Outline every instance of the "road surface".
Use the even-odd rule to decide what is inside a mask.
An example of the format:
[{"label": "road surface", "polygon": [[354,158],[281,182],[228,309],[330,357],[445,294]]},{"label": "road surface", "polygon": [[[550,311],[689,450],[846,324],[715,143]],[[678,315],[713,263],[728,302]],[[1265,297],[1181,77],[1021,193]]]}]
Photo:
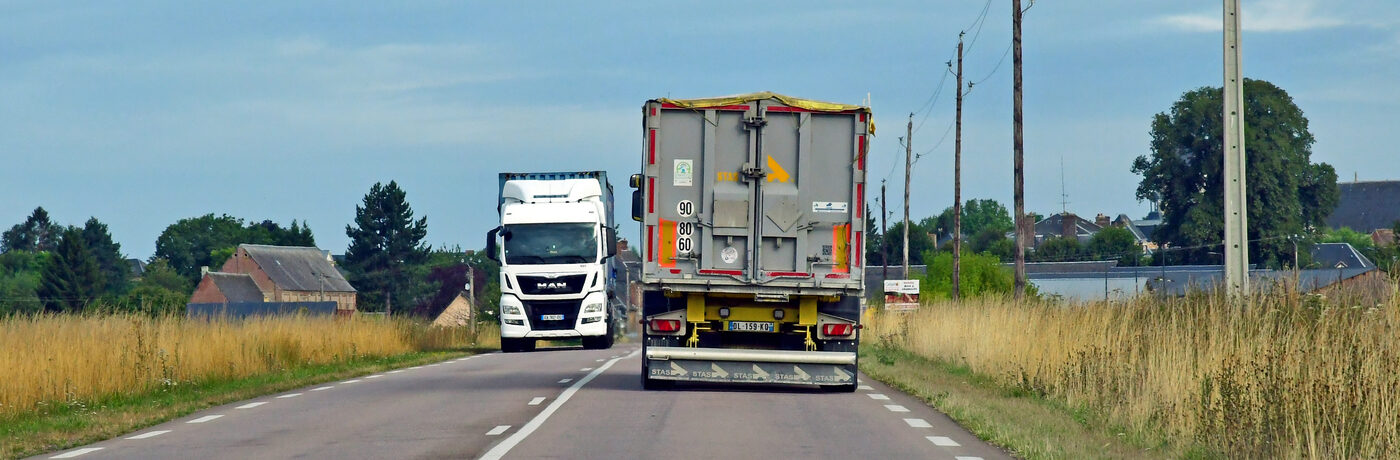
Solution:
[{"label": "road surface", "polygon": [[625,343],[608,350],[554,349],[515,354],[492,353],[324,384],[212,408],[163,424],[90,445],[46,454],[35,458],[128,459],[373,458],[562,458],[566,459],[675,458],[929,458],[934,459],[1009,458],[1005,453],[983,442],[920,401],[863,377],[856,393],[826,393],[814,388],[683,385],[668,391],[643,391],[640,386],[639,345]]}]

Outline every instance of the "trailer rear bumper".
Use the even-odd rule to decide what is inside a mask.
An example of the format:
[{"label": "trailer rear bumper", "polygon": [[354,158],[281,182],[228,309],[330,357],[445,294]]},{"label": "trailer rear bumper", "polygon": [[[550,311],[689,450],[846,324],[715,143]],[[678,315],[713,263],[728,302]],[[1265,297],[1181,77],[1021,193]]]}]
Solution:
[{"label": "trailer rear bumper", "polygon": [[856,352],[827,352],[669,347],[646,347],[644,370],[648,378],[659,380],[698,381],[729,383],[806,384],[813,385],[853,385],[856,377]]}]

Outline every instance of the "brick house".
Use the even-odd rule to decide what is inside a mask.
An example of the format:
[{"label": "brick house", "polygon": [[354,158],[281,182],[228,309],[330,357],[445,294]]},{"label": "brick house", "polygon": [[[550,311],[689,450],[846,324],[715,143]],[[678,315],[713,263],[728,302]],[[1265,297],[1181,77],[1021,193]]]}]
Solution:
[{"label": "brick house", "polygon": [[267,297],[248,274],[235,273],[207,272],[202,278],[190,300],[190,303],[227,303],[250,302],[264,302],[268,301]]},{"label": "brick house", "polygon": [[[356,311],[357,292],[334,266],[330,258],[318,248],[242,244],[217,272],[210,272],[205,275],[191,300],[193,302],[203,302],[223,296],[227,298],[230,292],[239,292],[241,296],[251,298],[244,277],[254,284],[263,297],[257,301],[272,302],[298,302],[335,301],[338,314],[350,314]],[[225,302],[235,302],[231,298]]]}]

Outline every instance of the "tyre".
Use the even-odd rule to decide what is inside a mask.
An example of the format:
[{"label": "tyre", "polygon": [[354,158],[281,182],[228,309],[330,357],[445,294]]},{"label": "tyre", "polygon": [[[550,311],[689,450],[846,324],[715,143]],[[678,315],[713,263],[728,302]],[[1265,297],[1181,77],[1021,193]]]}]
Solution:
[{"label": "tyre", "polygon": [[503,338],[501,340],[501,348],[502,352],[509,353],[529,351],[535,350],[536,344],[536,340],[531,338]]}]

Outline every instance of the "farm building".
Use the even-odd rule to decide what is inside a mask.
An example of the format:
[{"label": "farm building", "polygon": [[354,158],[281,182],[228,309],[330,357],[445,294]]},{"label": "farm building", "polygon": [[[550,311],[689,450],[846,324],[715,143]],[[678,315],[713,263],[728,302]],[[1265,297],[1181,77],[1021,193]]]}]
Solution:
[{"label": "farm building", "polygon": [[[191,299],[191,303],[259,301],[268,302],[335,302],[337,314],[352,314],[356,309],[357,291],[347,282],[323,251],[314,247],[297,247],[242,244],[217,272],[206,273]],[[254,299],[248,285],[249,280],[261,295],[261,299]],[[230,294],[239,298],[248,300],[234,300]]]}]

